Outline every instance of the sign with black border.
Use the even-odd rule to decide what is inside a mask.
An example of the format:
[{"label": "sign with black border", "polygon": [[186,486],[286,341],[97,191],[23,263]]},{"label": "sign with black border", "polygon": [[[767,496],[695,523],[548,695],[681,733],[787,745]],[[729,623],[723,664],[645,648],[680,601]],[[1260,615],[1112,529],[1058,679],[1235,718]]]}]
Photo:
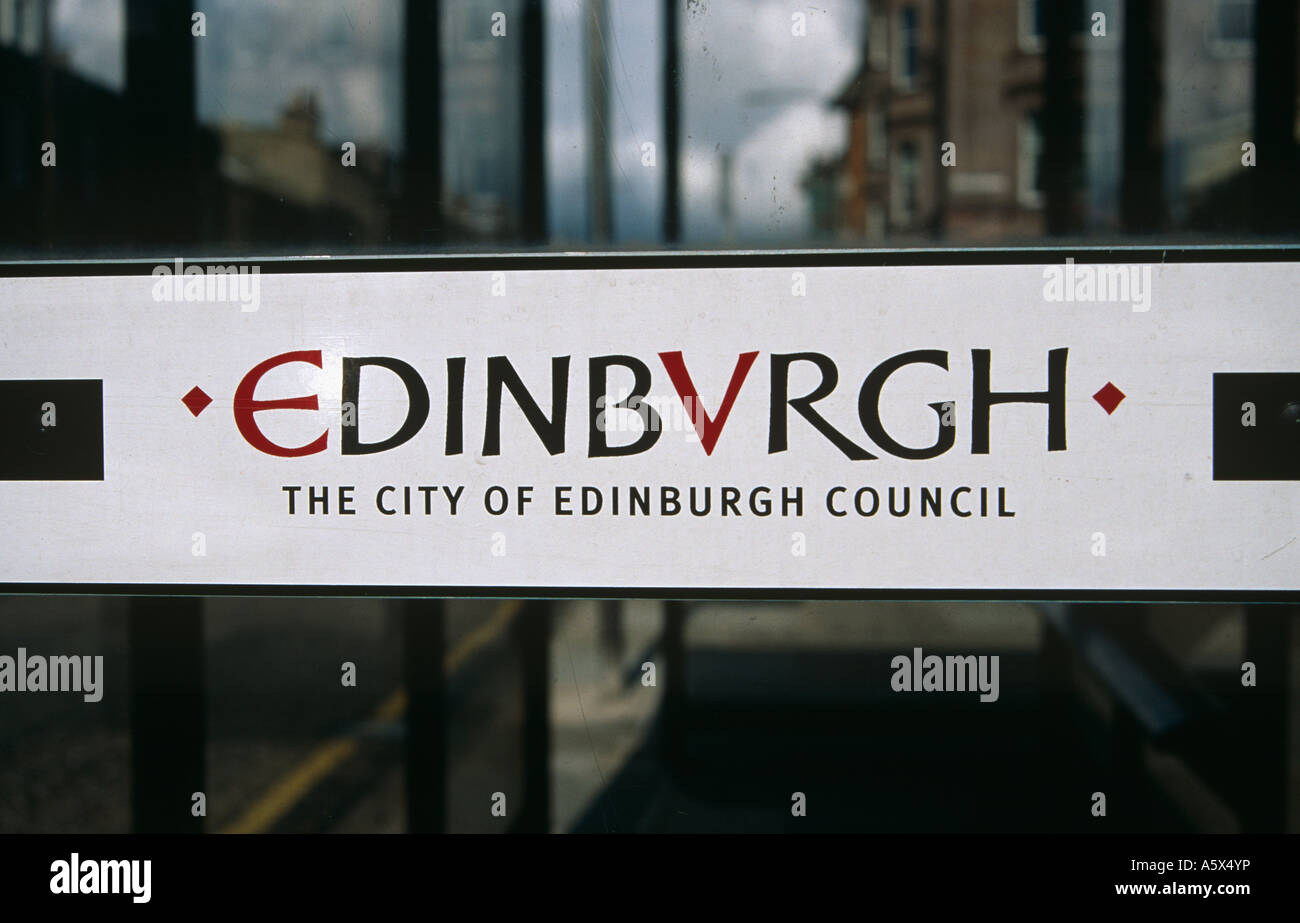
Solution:
[{"label": "sign with black border", "polygon": [[478,255],[0,263],[0,382],[12,433],[0,457],[0,503],[10,514],[0,549],[0,592],[97,594],[1221,601],[1300,600],[1296,339],[1300,321],[1289,303],[1300,275],[1300,247],[487,254]]}]

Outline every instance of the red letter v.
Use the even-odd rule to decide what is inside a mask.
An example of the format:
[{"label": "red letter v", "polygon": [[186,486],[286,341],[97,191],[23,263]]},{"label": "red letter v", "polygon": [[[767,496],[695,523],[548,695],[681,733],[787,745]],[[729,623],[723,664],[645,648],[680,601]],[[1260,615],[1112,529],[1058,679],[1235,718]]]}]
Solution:
[{"label": "red letter v", "polygon": [[717,420],[711,419],[701,404],[697,391],[685,366],[682,351],[660,353],[659,355],[688,414],[692,419],[706,455],[711,455],[737,395],[749,370],[758,356],[758,350],[740,354],[724,397],[718,411]]}]

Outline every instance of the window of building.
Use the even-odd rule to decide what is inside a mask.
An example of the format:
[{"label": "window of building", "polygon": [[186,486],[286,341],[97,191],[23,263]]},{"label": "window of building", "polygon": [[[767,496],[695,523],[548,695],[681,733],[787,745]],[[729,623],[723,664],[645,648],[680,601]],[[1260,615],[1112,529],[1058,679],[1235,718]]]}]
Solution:
[{"label": "window of building", "polygon": [[502,56],[505,52],[499,41],[500,36],[492,35],[492,19],[472,3],[452,3],[443,18],[446,25],[446,33],[443,40],[444,54],[450,52],[464,59],[490,60]]},{"label": "window of building", "polygon": [[887,18],[881,14],[877,6],[871,5],[868,9],[867,38],[867,51],[868,63],[871,69],[877,71],[886,71],[888,67],[888,43]]},{"label": "window of building", "polygon": [[1212,54],[1223,57],[1244,57],[1252,54],[1254,43],[1254,0],[1212,0],[1207,21],[1207,43]]},{"label": "window of building", "polygon": [[1043,25],[1042,4],[1041,0],[1019,0],[1018,7],[1018,45],[1025,52],[1041,52],[1045,46],[1045,37]]},{"label": "window of building", "polygon": [[1017,138],[1017,199],[1022,206],[1032,208],[1040,208],[1043,202],[1043,138],[1041,112],[1033,112],[1022,116],[1018,125]]},{"label": "window of building", "polygon": [[883,170],[887,168],[888,158],[888,141],[885,116],[881,109],[872,107],[868,109],[866,116],[866,135],[867,161],[869,169],[876,170]]},{"label": "window of building", "polygon": [[898,9],[895,46],[896,50],[894,74],[896,84],[903,87],[910,87],[915,84],[919,69],[919,10],[914,4],[906,4]]},{"label": "window of building", "polygon": [[40,48],[41,17],[49,14],[49,8],[38,8],[38,0],[0,0],[0,44],[14,48],[26,54],[35,54]]},{"label": "window of building", "polygon": [[879,203],[868,206],[866,213],[866,225],[865,232],[868,239],[874,241],[878,241],[884,238],[886,233],[886,219],[885,210]]},{"label": "window of building", "polygon": [[896,226],[907,227],[915,223],[919,206],[919,165],[916,145],[909,141],[899,145],[897,156],[897,169],[894,173],[895,181],[892,207],[893,213],[893,222]]}]

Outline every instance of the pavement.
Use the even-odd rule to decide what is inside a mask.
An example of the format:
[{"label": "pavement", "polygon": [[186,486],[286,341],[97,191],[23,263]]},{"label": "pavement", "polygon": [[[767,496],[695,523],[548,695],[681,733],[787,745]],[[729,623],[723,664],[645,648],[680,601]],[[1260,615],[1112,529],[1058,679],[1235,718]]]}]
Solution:
[{"label": "pavement", "polygon": [[[557,603],[550,644],[551,829],[558,831],[768,831],[1095,830],[1081,797],[1113,783],[1105,747],[1105,719],[1083,696],[1069,715],[1044,713],[1044,692],[1065,679],[1043,673],[1041,619],[1029,605],[988,603],[700,603],[688,607],[682,720],[667,724],[663,602],[594,600]],[[401,604],[386,599],[209,599],[204,602],[207,832],[400,832],[406,828]],[[0,694],[0,832],[94,833],[130,831],[127,599],[108,597],[0,597],[0,651],[104,656],[103,701],[88,704],[75,694]],[[523,607],[516,601],[452,600],[446,610],[447,824],[453,832],[506,832],[519,811],[524,784],[522,680],[515,626]],[[1160,753],[1149,753],[1143,809],[1112,825],[1116,829],[1233,831],[1238,821],[1184,766]],[[1181,661],[1207,675],[1232,678],[1242,658],[1240,620],[1229,607],[1150,609],[1149,628]],[[923,651],[1000,656],[1000,700],[899,693],[890,688],[892,657]],[[356,686],[339,682],[344,662],[355,665]],[[1064,725],[1073,743],[1063,750],[1054,736]],[[807,812],[795,817],[791,800],[802,795]],[[507,817],[491,810],[504,794]],[[1292,790],[1297,747],[1291,731]]]}]

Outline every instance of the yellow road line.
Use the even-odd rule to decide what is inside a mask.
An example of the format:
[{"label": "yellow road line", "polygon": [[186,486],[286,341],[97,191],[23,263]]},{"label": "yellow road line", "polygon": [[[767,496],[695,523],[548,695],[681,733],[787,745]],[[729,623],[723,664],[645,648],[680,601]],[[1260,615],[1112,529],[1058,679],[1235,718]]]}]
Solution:
[{"label": "yellow road line", "polygon": [[444,661],[444,669],[446,676],[454,673],[466,662],[481,649],[491,643],[522,609],[523,604],[521,600],[507,600],[499,605],[490,619],[462,638],[455,648],[448,653]]},{"label": "yellow road line", "polygon": [[[219,832],[226,833],[259,833],[268,830],[321,781],[356,754],[361,744],[355,737],[335,737],[319,745],[293,768],[278,779],[235,820]],[[479,651],[494,641],[522,608],[522,600],[508,600],[499,605],[490,619],[462,638],[456,646],[444,659],[444,670],[447,675],[454,673]],[[407,704],[406,689],[400,686],[371,713],[370,721],[391,721],[403,715]]]},{"label": "yellow road line", "polygon": [[283,816],[309,791],[322,779],[355,754],[360,745],[354,738],[334,738],[319,746],[292,770],[280,778],[237,819],[220,832],[225,833],[260,833],[268,829]]}]

